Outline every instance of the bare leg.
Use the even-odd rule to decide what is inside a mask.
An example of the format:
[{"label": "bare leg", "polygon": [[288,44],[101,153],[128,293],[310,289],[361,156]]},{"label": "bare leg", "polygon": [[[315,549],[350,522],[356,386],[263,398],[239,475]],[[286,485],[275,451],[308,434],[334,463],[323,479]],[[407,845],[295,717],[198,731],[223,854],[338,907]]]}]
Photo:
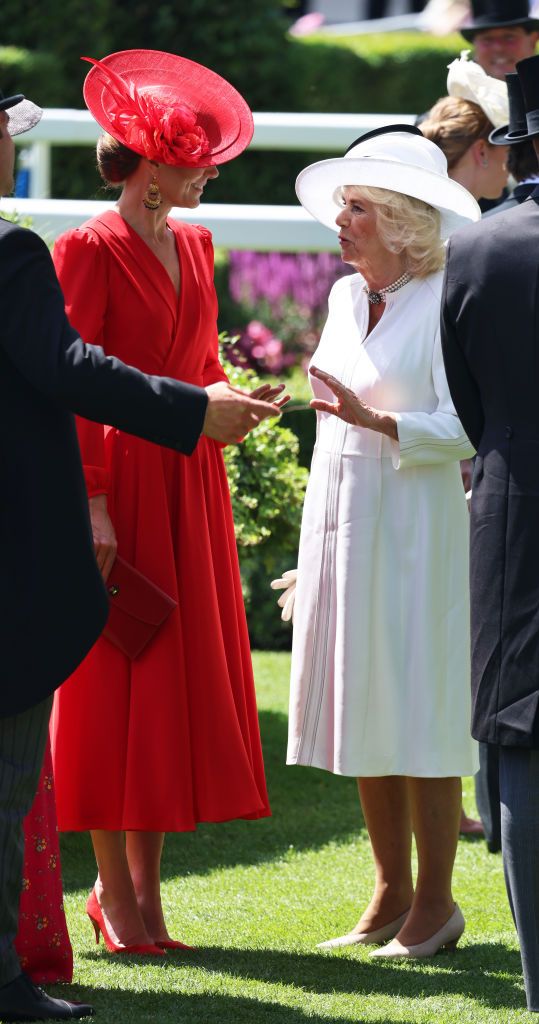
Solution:
[{"label": "bare leg", "polygon": [[411,869],[411,817],[406,779],[398,776],[390,776],[379,778],[358,778],[358,788],[364,816],[371,843],[376,874],[374,894],[354,931],[359,932],[369,932],[384,926],[397,918],[411,906],[413,895],[413,887]]},{"label": "bare leg", "polygon": [[128,831],[126,835],[126,850],[129,869],[139,908],[145,927],[154,942],[169,938],[162,910],[160,887],[160,865],[165,833],[158,832]]},{"label": "bare leg", "polygon": [[151,945],[151,937],[147,931],[137,903],[137,899],[126,854],[126,846],[124,833],[119,831],[93,830],[91,836],[98,868],[98,876],[95,886],[96,895],[101,906],[110,935],[115,943],[125,945],[140,944]]},{"label": "bare leg", "polygon": [[408,790],[418,857],[418,873],[411,911],[397,937],[403,945],[415,945],[427,940],[441,928],[455,910],[451,887],[453,866],[457,847],[462,795],[461,778],[408,778]]}]

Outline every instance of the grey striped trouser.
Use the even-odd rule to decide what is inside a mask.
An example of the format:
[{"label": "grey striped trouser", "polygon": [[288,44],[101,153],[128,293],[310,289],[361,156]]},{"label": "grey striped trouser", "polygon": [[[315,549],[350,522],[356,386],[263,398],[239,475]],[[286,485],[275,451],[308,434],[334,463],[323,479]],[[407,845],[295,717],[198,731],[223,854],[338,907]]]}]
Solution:
[{"label": "grey striped trouser", "polygon": [[519,939],[528,1010],[539,1012],[539,750],[535,749],[499,746],[502,852],[506,884],[509,900]]},{"label": "grey striped trouser", "polygon": [[18,918],[23,869],[24,847],[23,819],[31,808],[38,784],[46,743],[52,700],[52,696],[27,711],[17,715],[0,719],[0,987],[7,984],[20,974],[21,968],[13,944],[18,928]]}]

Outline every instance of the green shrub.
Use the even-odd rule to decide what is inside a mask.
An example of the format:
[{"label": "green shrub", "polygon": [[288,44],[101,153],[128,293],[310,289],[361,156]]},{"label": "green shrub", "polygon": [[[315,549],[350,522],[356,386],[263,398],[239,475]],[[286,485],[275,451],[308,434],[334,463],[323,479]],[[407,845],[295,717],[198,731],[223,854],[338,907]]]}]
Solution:
[{"label": "green shrub", "polygon": [[[88,67],[79,60],[82,55],[104,55],[112,46],[113,37],[109,30],[110,15],[114,8],[112,0],[54,0],[38,3],[34,0],[0,0],[0,39],[4,46],[23,47],[27,50],[41,52],[45,41],[47,54],[51,63],[52,73],[44,73],[36,84],[35,97],[30,96],[30,86],[25,85],[30,97],[43,106],[82,107],[81,86]],[[123,48],[120,42],[116,49]]]},{"label": "green shrub", "polygon": [[292,79],[295,85],[295,109],[323,112],[420,113],[430,108],[437,98],[446,94],[447,65],[466,44],[459,35],[441,38],[419,33],[402,32],[338,38],[315,35],[295,41],[292,59],[296,66]]},{"label": "green shrub", "polygon": [[57,106],[65,103],[65,84],[58,59],[52,54],[39,51],[32,51],[16,46],[0,46],[0,87],[5,96],[22,92],[41,106]]},{"label": "green shrub", "polygon": [[[240,444],[227,447],[224,453],[231,494],[250,636],[252,645],[266,649],[284,649],[290,646],[291,628],[282,622],[276,602],[278,595],[269,588],[270,581],[296,565],[302,509],[308,471],[298,464],[299,443],[295,435],[286,425],[286,416],[280,422],[265,421]],[[225,342],[222,351],[222,359],[231,382],[236,386],[252,389],[258,382],[253,373],[227,363]]]},{"label": "green shrub", "polygon": [[[87,68],[78,58],[83,54],[101,56],[114,50],[142,46],[173,51],[211,66],[238,87],[255,111],[421,113],[445,92],[446,66],[465,44],[458,35],[441,39],[418,33],[398,33],[337,38],[318,35],[301,38],[288,37],[280,0],[190,0],[189,4],[166,0],[158,4],[145,0],[95,0],[90,6],[83,0],[52,0],[46,5],[36,5],[34,0],[2,0],[0,7],[0,39],[8,45],[0,53],[0,88],[22,88],[40,104],[82,107],[82,85]],[[332,154],[320,152],[247,152],[221,170],[220,178],[213,182],[208,197],[213,202],[295,204],[294,180],[304,165]],[[63,148],[53,154],[53,196],[69,198],[103,197],[93,155],[87,149]],[[48,53],[41,53],[43,37],[48,39]],[[2,60],[3,52],[20,55]]]}]

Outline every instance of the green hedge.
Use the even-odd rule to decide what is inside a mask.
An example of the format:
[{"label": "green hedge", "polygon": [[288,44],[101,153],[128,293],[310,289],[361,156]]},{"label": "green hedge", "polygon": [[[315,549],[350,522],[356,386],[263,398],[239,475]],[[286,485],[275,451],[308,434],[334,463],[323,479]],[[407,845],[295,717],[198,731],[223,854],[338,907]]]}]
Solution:
[{"label": "green hedge", "polygon": [[[19,34],[28,47],[36,38],[36,52],[8,47],[0,50],[0,87],[21,89],[42,105],[81,105],[81,86],[86,70],[78,58],[81,53],[100,54],[109,50],[143,45],[173,50],[212,66],[232,81],[242,91],[255,110],[323,112],[417,113],[426,110],[445,90],[447,64],[465,44],[459,35],[439,39],[417,33],[398,33],[338,39],[318,36],[299,39],[287,37],[278,4],[264,0],[214,0],[191,0],[180,16],[178,3],[155,4],[118,0],[112,8],[106,0],[98,0],[95,19],[88,15],[88,6],[80,0],[65,0],[63,20],[54,24],[68,24],[73,13],[71,31],[60,46],[56,36],[47,55],[37,49],[36,14],[30,19],[30,27],[18,33],[19,9],[44,10],[32,4],[1,0],[0,35],[4,42]],[[220,178],[213,182],[207,198],[213,202],[295,203],[293,184],[300,169],[307,163],[330,155],[324,152],[271,152],[251,151],[221,169]],[[85,198],[103,195],[90,151],[64,148],[53,155],[53,195],[67,198]],[[13,22],[5,32],[6,10],[12,10]]]},{"label": "green hedge", "polygon": [[63,102],[62,97],[65,90],[65,83],[56,57],[52,54],[39,51],[32,51],[15,46],[0,46],[0,88],[5,95],[12,95],[23,91],[41,105],[57,106]]},{"label": "green hedge", "polygon": [[292,51],[294,93],[294,108],[300,111],[328,112],[419,113],[429,108],[437,98],[446,94],[447,65],[466,44],[459,35],[440,38],[425,34],[408,32],[379,34],[338,38],[316,35],[298,41]]}]

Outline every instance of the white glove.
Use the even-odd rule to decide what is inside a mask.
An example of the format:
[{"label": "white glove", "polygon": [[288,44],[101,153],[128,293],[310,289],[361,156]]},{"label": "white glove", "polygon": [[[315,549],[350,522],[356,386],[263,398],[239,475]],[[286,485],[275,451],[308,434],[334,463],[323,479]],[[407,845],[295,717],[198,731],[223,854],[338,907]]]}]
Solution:
[{"label": "white glove", "polygon": [[284,590],[277,602],[282,609],[281,617],[283,621],[293,621],[295,597],[297,577],[297,568],[283,572],[282,578],[273,580],[270,585],[273,590]]},{"label": "white glove", "polygon": [[472,495],[472,491],[471,489],[465,493],[468,511],[470,511],[471,501]]}]

